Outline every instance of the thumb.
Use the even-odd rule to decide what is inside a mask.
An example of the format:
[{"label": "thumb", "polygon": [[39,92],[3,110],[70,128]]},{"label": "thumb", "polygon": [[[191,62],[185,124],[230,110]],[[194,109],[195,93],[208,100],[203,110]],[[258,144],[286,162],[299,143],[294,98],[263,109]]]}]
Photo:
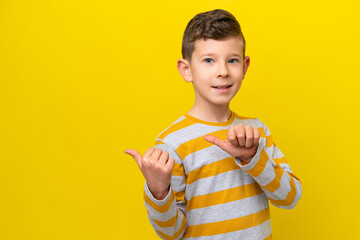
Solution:
[{"label": "thumb", "polygon": [[124,152],[132,156],[135,160],[139,167],[141,168],[141,161],[142,157],[140,153],[133,149],[126,149]]},{"label": "thumb", "polygon": [[224,146],[223,141],[215,136],[211,135],[208,135],[204,136],[204,139],[209,142],[213,144],[219,146],[217,147],[223,148]]}]

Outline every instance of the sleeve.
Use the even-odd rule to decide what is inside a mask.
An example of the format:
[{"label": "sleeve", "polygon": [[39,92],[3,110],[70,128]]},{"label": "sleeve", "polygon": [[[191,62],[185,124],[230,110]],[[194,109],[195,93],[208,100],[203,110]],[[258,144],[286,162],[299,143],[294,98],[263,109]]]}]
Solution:
[{"label": "sleeve", "polygon": [[187,225],[186,212],[185,189],[185,175],[182,161],[176,152],[169,145],[165,144],[158,140],[155,144],[155,149],[160,148],[164,151],[169,151],[169,158],[174,158],[175,160],[170,186],[170,190],[167,196],[162,200],[158,200],[154,198],[149,189],[146,182],[145,183],[144,200],[150,222],[157,234],[162,239],[181,239],[185,231]]},{"label": "sleeve", "polygon": [[292,171],[286,159],[286,158],[273,141],[272,136],[266,125],[257,119],[260,123],[262,127],[259,128],[261,135],[256,153],[252,160],[248,164],[244,165],[240,164],[240,159],[235,158],[236,163],[244,170],[253,177],[263,190],[272,204],[280,208],[293,209],[301,197],[302,193],[302,186],[300,180]]}]

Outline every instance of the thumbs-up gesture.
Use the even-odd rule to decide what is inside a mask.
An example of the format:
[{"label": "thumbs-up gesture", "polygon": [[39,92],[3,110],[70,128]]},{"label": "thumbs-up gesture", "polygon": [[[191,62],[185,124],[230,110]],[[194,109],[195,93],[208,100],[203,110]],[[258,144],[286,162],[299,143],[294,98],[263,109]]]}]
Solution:
[{"label": "thumbs-up gesture", "polygon": [[156,149],[154,147],[150,147],[142,157],[136,150],[130,149],[126,149],[125,152],[133,157],[145,178],[149,189],[153,195],[156,199],[160,200],[164,199],[167,195],[169,191],[170,181],[171,183],[172,170],[175,163],[174,157],[169,159],[169,153],[166,151],[162,151],[160,148]]},{"label": "thumbs-up gesture", "polygon": [[256,153],[260,137],[260,132],[258,128],[254,128],[250,125],[244,125],[240,123],[239,125],[232,125],[229,129],[227,135],[227,140],[222,140],[212,135],[208,135],[204,136],[204,139],[209,142],[216,145],[225,151],[232,156],[239,158],[242,163],[247,164],[249,163]]}]

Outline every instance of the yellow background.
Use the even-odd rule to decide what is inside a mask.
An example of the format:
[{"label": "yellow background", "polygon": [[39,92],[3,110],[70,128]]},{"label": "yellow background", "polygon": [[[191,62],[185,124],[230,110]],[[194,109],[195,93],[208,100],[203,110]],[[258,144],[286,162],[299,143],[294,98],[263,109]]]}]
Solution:
[{"label": "yellow background", "polygon": [[276,142],[303,183],[303,196],[294,210],[285,210],[271,206],[273,239],[356,239],[359,235],[359,153],[359,41],[359,0],[327,1],[304,0],[300,1],[164,1],[29,1],[1,0],[0,5],[0,240],[91,239],[158,239],[148,220],[142,196],[144,179],[134,160],[122,152],[127,148],[134,148],[143,154],[153,143],[159,133],[192,107],[194,99],[192,85],[185,82],[176,69],[176,61],[181,55],[181,38],[187,23],[197,13],[218,8],[229,9],[239,20],[247,42],[247,54],[251,59],[250,67],[241,89],[230,105],[239,115],[257,117],[268,125]]}]

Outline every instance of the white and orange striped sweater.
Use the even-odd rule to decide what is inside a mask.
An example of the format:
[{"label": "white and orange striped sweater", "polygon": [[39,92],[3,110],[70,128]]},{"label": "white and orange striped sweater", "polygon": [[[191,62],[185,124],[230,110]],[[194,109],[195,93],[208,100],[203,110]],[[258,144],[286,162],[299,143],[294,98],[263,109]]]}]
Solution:
[{"label": "white and orange striped sweater", "polygon": [[[259,119],[242,117],[233,112],[229,120],[222,123],[207,122],[185,114],[178,119],[160,134],[156,140],[155,147],[169,152],[170,157],[175,158],[175,164],[172,174],[170,193],[162,200],[154,199],[145,182],[144,199],[150,221],[157,234],[163,239],[188,239],[197,240],[244,239],[249,240],[272,239],[268,199],[277,207],[291,209],[296,205],[302,194],[302,187],[300,181],[292,172],[284,156],[273,141],[269,129]],[[204,140],[204,136],[210,134],[224,140],[226,139],[228,130],[231,125],[237,125],[240,123],[260,129],[261,136],[256,154],[248,165],[241,165],[240,161],[216,146]]]}]

